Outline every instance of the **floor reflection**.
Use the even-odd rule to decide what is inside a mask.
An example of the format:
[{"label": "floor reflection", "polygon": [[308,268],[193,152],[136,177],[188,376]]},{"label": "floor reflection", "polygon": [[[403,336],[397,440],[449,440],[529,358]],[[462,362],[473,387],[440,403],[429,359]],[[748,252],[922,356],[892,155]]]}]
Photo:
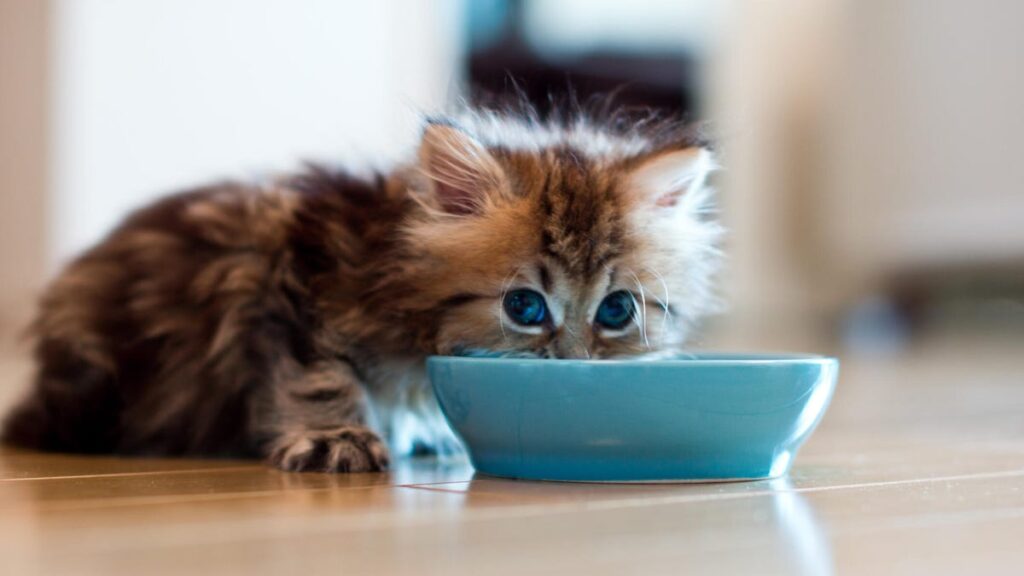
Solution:
[{"label": "floor reflection", "polygon": [[497,505],[515,508],[517,515],[550,518],[552,514],[563,516],[567,526],[579,526],[571,538],[584,546],[598,538],[621,532],[616,538],[624,547],[635,543],[645,550],[662,550],[666,560],[677,562],[684,573],[687,567],[717,565],[725,572],[826,576],[835,573],[829,536],[812,505],[787,479],[753,482],[682,484],[617,484],[520,481],[495,478],[477,474],[470,482],[447,485],[445,491],[464,492],[463,506],[468,510]]},{"label": "floor reflection", "polygon": [[794,491],[788,478],[782,478],[770,482],[773,493],[771,497],[777,529],[780,539],[778,551],[785,555],[791,568],[790,574],[811,575],[834,575],[834,564],[829,537],[815,511],[805,497],[798,492]]}]

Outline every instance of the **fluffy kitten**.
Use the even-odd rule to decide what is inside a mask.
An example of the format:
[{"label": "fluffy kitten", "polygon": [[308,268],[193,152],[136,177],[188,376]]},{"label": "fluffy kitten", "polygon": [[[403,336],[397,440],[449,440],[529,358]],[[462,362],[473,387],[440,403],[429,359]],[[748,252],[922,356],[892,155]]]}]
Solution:
[{"label": "fluffy kitten", "polygon": [[606,358],[679,348],[692,322],[709,308],[719,226],[706,218],[708,194],[703,184],[713,162],[690,134],[666,122],[602,122],[584,118],[543,122],[530,115],[478,112],[426,123],[416,159],[368,179],[319,168],[263,186],[223,183],[173,196],[134,213],[106,239],[70,264],[45,292],[33,331],[38,372],[31,393],[7,418],[3,436],[12,443],[49,450],[135,454],[261,455],[285,470],[364,471],[386,468],[389,453],[379,434],[391,435],[399,451],[419,443],[441,449],[451,438],[423,381],[424,357],[473,349],[523,352],[555,358]]}]

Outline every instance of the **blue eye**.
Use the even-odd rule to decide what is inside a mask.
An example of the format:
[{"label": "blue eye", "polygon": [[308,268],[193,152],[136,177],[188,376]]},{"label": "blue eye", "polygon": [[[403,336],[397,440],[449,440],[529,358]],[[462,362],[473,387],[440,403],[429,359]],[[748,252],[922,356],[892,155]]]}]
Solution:
[{"label": "blue eye", "polygon": [[601,302],[596,315],[596,322],[604,327],[612,329],[621,329],[633,319],[635,311],[635,305],[633,297],[629,292],[623,291],[618,291],[609,295]]},{"label": "blue eye", "polygon": [[543,296],[536,291],[525,289],[520,289],[509,292],[504,298],[503,307],[508,316],[517,323],[525,326],[540,325],[545,319],[547,312],[546,304]]}]

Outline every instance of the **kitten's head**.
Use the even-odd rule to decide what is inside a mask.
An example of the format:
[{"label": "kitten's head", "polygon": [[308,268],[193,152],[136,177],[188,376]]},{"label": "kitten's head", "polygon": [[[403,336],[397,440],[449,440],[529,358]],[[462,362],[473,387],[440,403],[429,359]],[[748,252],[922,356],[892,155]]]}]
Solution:
[{"label": "kitten's head", "polygon": [[603,358],[679,349],[694,321],[712,307],[711,279],[718,266],[719,226],[707,218],[709,194],[703,183],[713,164],[710,153],[688,137],[673,137],[664,125],[613,129],[584,119],[552,124],[497,114],[479,114],[427,123],[420,146],[415,193],[423,210],[407,227],[408,238],[423,271],[414,290],[430,306],[436,352],[451,353],[466,349],[516,351],[558,358]]}]

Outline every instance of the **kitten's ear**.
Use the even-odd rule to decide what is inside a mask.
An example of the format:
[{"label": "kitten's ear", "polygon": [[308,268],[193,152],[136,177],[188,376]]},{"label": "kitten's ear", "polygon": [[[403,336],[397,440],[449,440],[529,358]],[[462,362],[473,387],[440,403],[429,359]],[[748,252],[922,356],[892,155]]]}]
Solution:
[{"label": "kitten's ear", "polygon": [[704,186],[707,177],[716,167],[710,151],[699,146],[653,153],[639,162],[630,172],[627,181],[628,190],[646,204],[659,207],[667,207],[676,206],[685,196],[694,194]]},{"label": "kitten's ear", "polygon": [[419,150],[419,162],[421,170],[429,180],[432,194],[443,211],[450,214],[462,215],[479,213],[486,204],[487,197],[501,186],[502,172],[500,166],[490,153],[474,138],[457,127],[441,122],[430,122],[425,128]]}]

